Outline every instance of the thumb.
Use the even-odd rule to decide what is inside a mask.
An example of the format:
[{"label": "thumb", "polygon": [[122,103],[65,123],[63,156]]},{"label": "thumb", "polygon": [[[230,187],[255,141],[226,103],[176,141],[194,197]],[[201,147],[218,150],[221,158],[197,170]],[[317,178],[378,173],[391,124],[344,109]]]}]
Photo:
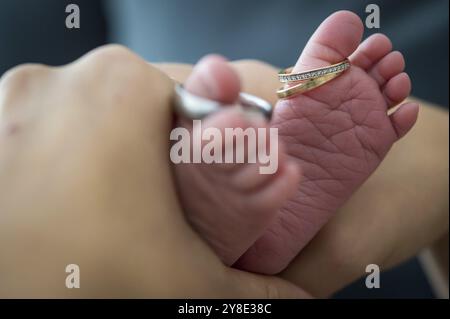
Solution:
[{"label": "thumb", "polygon": [[260,299],[308,299],[313,297],[299,287],[285,280],[275,276],[269,276],[250,273],[231,268],[229,268],[231,280],[237,292],[235,297],[239,298]]}]

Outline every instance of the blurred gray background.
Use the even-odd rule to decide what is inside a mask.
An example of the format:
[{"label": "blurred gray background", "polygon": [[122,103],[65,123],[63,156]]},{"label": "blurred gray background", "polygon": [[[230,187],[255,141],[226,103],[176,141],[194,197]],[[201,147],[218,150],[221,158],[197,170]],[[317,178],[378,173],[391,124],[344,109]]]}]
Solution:
[{"label": "blurred gray background", "polygon": [[[379,31],[390,36],[394,44],[394,48],[403,52],[407,62],[407,70],[413,81],[413,95],[448,108],[448,73],[449,65],[448,26],[449,4],[447,0],[374,1],[348,0],[333,1],[279,0],[275,1],[257,0],[30,0],[0,0],[0,74],[19,63],[34,62],[58,65],[70,62],[93,48],[106,43],[113,42],[124,44],[150,61],[164,61],[193,63],[206,53],[220,53],[231,59],[257,58],[281,67],[293,64],[312,33],[321,21],[334,11],[345,9],[353,11],[365,19],[365,7],[371,3],[379,4],[381,11],[381,29],[366,29],[366,36]],[[418,298],[434,297],[417,259],[413,259],[382,275],[382,289],[367,289],[362,279],[336,294],[336,298],[358,297],[369,298],[389,297]],[[70,3],[78,4],[81,11],[81,29],[65,29],[65,6]]]}]

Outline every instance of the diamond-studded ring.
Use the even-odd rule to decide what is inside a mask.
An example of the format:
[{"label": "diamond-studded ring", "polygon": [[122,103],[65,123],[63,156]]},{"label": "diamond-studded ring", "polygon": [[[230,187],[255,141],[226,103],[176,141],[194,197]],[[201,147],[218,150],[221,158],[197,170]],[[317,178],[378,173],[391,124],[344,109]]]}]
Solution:
[{"label": "diamond-studded ring", "polygon": [[278,73],[278,77],[279,81],[283,83],[296,82],[308,80],[324,76],[329,74],[340,73],[344,71],[350,67],[350,60],[346,59],[338,63],[325,67],[310,70],[298,73],[291,73],[293,67],[286,69],[282,70]]},{"label": "diamond-studded ring", "polygon": [[292,86],[282,87],[276,91],[278,98],[283,99],[289,98],[294,96],[308,92],[325,84],[337,77],[342,73],[332,73],[317,78],[313,78],[299,83]]}]

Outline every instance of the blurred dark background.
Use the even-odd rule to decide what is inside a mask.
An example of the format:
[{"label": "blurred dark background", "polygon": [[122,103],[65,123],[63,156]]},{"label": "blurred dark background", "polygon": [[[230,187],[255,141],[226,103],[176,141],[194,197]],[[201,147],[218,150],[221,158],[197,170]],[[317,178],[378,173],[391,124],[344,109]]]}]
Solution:
[{"label": "blurred dark background", "polygon": [[[188,0],[29,0],[0,0],[0,74],[15,65],[26,62],[39,62],[49,64],[63,64],[73,60],[92,48],[108,42],[116,42],[124,44],[150,61],[165,61],[194,63],[206,53],[220,53],[231,59],[256,58],[280,67],[293,65],[309,37],[321,21],[334,11],[345,9],[354,11],[364,20],[366,16],[365,9],[370,2],[378,4],[381,11],[381,29],[366,29],[366,35],[377,32],[382,32],[390,36],[396,49],[405,53],[407,69],[413,80],[413,95],[448,108],[448,70],[449,66],[448,27],[449,2],[445,0],[398,0],[394,1],[328,0],[315,1],[301,0]],[[81,29],[65,29],[65,6],[70,3],[78,3],[81,13]]]},{"label": "blurred dark background", "polygon": [[[376,32],[386,33],[392,39],[395,49],[403,52],[407,62],[407,70],[413,81],[413,95],[448,108],[448,84],[449,57],[448,28],[449,2],[445,0],[399,0],[395,1],[327,0],[317,1],[295,0],[115,0],[0,0],[0,74],[19,63],[34,62],[56,65],[68,63],[95,47],[110,42],[122,43],[152,62],[163,61],[195,63],[204,54],[213,52],[222,54],[231,59],[253,58],[263,60],[279,67],[293,65],[309,37],[321,21],[334,11],[345,9],[354,11],[365,21],[365,7],[371,3],[377,4],[381,11],[381,29],[366,29],[365,37]],[[363,279],[356,282],[337,294],[337,298],[359,297],[370,298],[388,297],[417,298],[434,297],[416,257],[400,266],[383,274],[381,289],[366,289]],[[79,5],[81,13],[81,29],[67,29],[65,25],[65,8],[70,2]]]}]

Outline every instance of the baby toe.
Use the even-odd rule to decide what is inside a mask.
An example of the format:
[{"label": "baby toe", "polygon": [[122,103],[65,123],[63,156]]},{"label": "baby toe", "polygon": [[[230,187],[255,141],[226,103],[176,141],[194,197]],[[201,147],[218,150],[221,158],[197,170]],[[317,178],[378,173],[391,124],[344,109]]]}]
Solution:
[{"label": "baby toe", "polygon": [[411,88],[411,82],[410,78],[407,73],[403,72],[395,76],[388,81],[384,87],[383,92],[386,102],[389,108],[396,105],[402,101],[410,94]]},{"label": "baby toe", "polygon": [[392,78],[404,71],[405,65],[405,61],[403,55],[399,51],[395,51],[390,53],[383,58],[369,71],[369,75],[371,75],[375,80],[379,86],[383,86]]},{"label": "baby toe", "polygon": [[357,66],[365,70],[369,70],[379,61],[384,57],[391,52],[392,48],[392,42],[387,36],[383,34],[378,33],[369,37],[364,41],[360,44],[356,51],[351,55],[350,60],[352,64]]},{"label": "baby toe", "polygon": [[318,28],[309,40],[295,66],[292,72],[298,72],[312,68],[321,67],[339,62],[353,53],[360,43],[364,29],[361,19],[355,14],[348,11],[340,11],[333,14],[324,21]]}]

